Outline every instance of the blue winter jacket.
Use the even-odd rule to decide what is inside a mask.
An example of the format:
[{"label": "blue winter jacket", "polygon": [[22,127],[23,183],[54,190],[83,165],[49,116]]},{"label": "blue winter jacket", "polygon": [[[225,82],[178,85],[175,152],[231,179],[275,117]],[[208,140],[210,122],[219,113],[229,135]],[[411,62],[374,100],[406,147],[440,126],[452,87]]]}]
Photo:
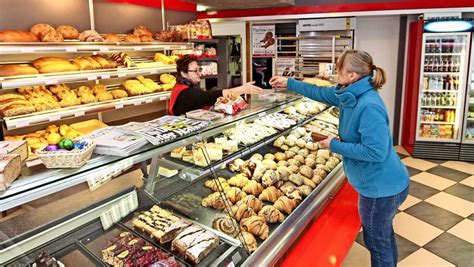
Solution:
[{"label": "blue winter jacket", "polygon": [[406,189],[409,183],[409,175],[407,169],[395,151],[389,127],[389,121],[386,108],[381,98],[371,83],[371,76],[367,76],[341,90],[336,87],[320,87],[292,79],[288,79],[288,90],[301,94],[309,98],[335,106],[340,107],[339,128],[340,141],[333,138],[330,144],[330,150],[343,156],[344,168],[345,173],[350,183],[362,196],[376,198],[396,195]]}]

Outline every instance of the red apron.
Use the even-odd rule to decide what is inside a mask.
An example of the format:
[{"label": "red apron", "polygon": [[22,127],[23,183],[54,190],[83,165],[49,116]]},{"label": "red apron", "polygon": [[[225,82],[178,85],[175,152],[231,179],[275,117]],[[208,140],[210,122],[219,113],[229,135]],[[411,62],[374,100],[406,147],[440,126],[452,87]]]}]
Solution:
[{"label": "red apron", "polygon": [[[170,99],[169,110],[168,110],[170,115],[174,115],[173,108],[180,94],[185,90],[189,88],[189,86],[188,85],[176,83],[172,90]],[[204,107],[200,107],[203,109],[209,110],[211,106],[206,106]]]}]

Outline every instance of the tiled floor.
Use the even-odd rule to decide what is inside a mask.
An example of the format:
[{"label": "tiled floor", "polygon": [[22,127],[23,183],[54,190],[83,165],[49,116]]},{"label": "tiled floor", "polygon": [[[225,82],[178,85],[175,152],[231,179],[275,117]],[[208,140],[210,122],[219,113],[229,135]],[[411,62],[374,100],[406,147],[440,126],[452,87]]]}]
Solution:
[{"label": "tiled floor", "polygon": [[[411,178],[409,195],[407,199],[401,206],[394,220],[394,228],[397,240],[399,257],[397,266],[474,266],[474,164],[465,162],[414,159],[400,147],[395,147],[403,162],[407,165]],[[370,255],[364,244],[362,232],[360,232],[341,266],[356,267],[370,266]]]}]

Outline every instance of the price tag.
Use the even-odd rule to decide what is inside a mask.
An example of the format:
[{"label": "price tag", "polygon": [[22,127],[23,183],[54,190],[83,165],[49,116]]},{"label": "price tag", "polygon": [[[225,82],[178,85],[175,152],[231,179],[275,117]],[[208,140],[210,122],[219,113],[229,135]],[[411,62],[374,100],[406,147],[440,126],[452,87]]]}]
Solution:
[{"label": "price tag", "polygon": [[28,48],[23,48],[20,50],[22,54],[23,53],[33,53],[35,52],[34,48],[26,47]]},{"label": "price tag", "polygon": [[74,113],[74,116],[77,117],[81,117],[85,115],[85,112],[83,111],[78,111]]},{"label": "price tag", "polygon": [[121,78],[126,77],[126,74],[124,73],[119,73],[118,76],[119,77]]},{"label": "price tag", "polygon": [[20,122],[16,123],[15,128],[20,128],[29,126],[29,121],[18,121]]},{"label": "price tag", "polygon": [[109,48],[107,47],[100,47],[99,51],[102,52],[108,52],[109,50]]},{"label": "price tag", "polygon": [[46,80],[46,85],[51,85],[58,84],[58,81],[56,80]]},{"label": "price tag", "polygon": [[100,171],[100,172],[89,175],[86,179],[87,182],[89,187],[90,191],[94,191],[95,190],[104,184],[112,179],[112,175],[109,175],[109,173],[105,171]]},{"label": "price tag", "polygon": [[96,55],[97,55],[97,52],[95,51],[91,54]]},{"label": "price tag", "polygon": [[159,72],[157,70],[153,70],[149,72],[151,75],[157,74]]},{"label": "price tag", "polygon": [[142,101],[136,101],[138,102],[134,102],[133,105],[136,106],[137,106],[142,104]]},{"label": "price tag", "polygon": [[144,101],[148,104],[154,102],[152,101],[154,100],[149,98]]},{"label": "price tag", "polygon": [[60,115],[50,115],[49,120],[50,122],[57,121],[61,119]]},{"label": "price tag", "polygon": [[187,49],[187,46],[180,46],[180,49]]},{"label": "price tag", "polygon": [[115,105],[115,109],[119,109],[123,108],[123,104],[121,103]]},{"label": "price tag", "polygon": [[261,112],[263,113],[259,113],[258,116],[260,118],[266,115],[265,112]]},{"label": "price tag", "polygon": [[77,48],[73,47],[67,47],[66,50],[66,52],[77,52]]},{"label": "price tag", "polygon": [[164,46],[163,49],[165,50],[169,50],[172,48],[169,46]]},{"label": "price tag", "polygon": [[89,76],[88,75],[87,80],[92,81],[93,80],[97,80],[97,76]]},{"label": "price tag", "polygon": [[162,96],[158,99],[161,101],[167,100],[167,97],[166,96]]},{"label": "price tag", "polygon": [[139,47],[134,47],[134,50],[137,51],[141,51],[142,49],[142,47],[138,46]]},{"label": "price tag", "polygon": [[110,75],[102,75],[101,78],[104,79],[110,79]]}]

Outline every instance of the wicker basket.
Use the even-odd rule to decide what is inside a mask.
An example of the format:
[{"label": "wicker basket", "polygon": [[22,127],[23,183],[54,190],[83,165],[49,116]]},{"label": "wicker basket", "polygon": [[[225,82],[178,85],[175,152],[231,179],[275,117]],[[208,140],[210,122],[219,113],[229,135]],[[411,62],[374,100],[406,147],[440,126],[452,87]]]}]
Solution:
[{"label": "wicker basket", "polygon": [[87,140],[87,145],[83,149],[79,150],[75,149],[70,151],[46,151],[44,147],[43,149],[36,151],[36,155],[41,159],[46,168],[78,168],[84,165],[90,158],[94,150],[96,145],[91,140]]}]

